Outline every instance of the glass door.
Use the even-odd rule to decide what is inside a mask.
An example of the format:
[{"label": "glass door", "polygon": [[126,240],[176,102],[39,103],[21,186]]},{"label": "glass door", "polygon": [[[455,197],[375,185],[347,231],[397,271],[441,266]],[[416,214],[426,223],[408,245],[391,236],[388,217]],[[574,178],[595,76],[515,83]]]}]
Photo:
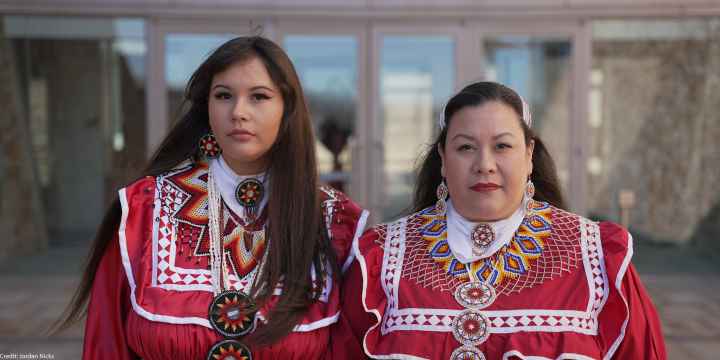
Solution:
[{"label": "glass door", "polygon": [[[566,201],[571,208],[579,213],[584,213],[583,201],[584,169],[586,165],[583,156],[583,127],[585,117],[582,110],[586,105],[586,99],[579,94],[586,94],[584,82],[578,80],[587,60],[582,40],[586,35],[582,27],[576,24],[532,26],[526,24],[515,26],[490,26],[486,24],[476,24],[473,35],[479,45],[481,78],[502,83],[516,90],[529,104],[532,114],[532,129],[543,141],[554,160]],[[536,28],[542,28],[544,32],[537,32]]]},{"label": "glass door", "polygon": [[292,60],[300,78],[305,96],[309,106],[316,137],[316,151],[321,182],[349,194],[357,192],[357,179],[352,177],[356,154],[353,154],[357,139],[358,107],[359,90],[358,81],[358,61],[359,45],[357,37],[353,35],[320,35],[294,33],[284,36],[283,46]]},{"label": "glass door", "polygon": [[408,212],[411,206],[415,182],[415,171],[420,155],[427,151],[437,128],[437,122],[444,103],[455,89],[457,44],[455,33],[451,30],[422,33],[413,29],[386,30],[381,28],[375,32],[374,42],[377,53],[375,96],[375,120],[373,124],[373,187],[373,202],[371,207],[375,221],[387,221]]}]

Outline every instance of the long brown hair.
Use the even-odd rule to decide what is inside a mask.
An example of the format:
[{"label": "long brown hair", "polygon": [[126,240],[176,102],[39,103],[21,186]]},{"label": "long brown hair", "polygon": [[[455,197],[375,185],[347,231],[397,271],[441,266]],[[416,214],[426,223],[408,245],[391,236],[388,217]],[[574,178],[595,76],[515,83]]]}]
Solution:
[{"label": "long brown hair", "polygon": [[441,158],[438,150],[440,147],[444,148],[448,129],[452,120],[452,116],[463,108],[470,106],[479,106],[487,102],[496,101],[503,103],[511,107],[517,114],[524,136],[525,144],[529,144],[531,140],[534,141],[534,147],[532,160],[533,168],[531,179],[536,188],[534,199],[547,202],[559,208],[565,208],[565,204],[562,194],[554,162],[542,141],[523,120],[523,107],[521,98],[515,91],[501,84],[493,82],[477,82],[467,86],[449,100],[444,111],[445,126],[441,130],[435,140],[428,148],[421,158],[418,170],[418,178],[415,189],[412,211],[419,211],[437,202],[436,189],[442,180],[441,170]]},{"label": "long brown hair", "polygon": [[[257,36],[234,38],[219,47],[199,66],[190,79],[185,91],[185,102],[191,106],[171,130],[151,159],[143,175],[155,176],[168,171],[187,159],[200,160],[197,144],[200,138],[209,131],[208,100],[213,76],[234,64],[256,58],[263,62],[272,80],[282,93],[284,109],[277,139],[269,151],[269,167],[265,170],[271,180],[267,209],[269,218],[267,236],[269,243],[268,258],[264,270],[252,292],[259,304],[267,301],[282,278],[282,292],[268,317],[268,323],[243,340],[247,343],[261,345],[274,343],[289,333],[312,302],[319,297],[325,278],[331,274],[340,274],[334,252],[330,246],[321,211],[313,131],[309,112],[297,73],[285,52],[270,40]],[[119,201],[116,197],[105,215],[96,236],[82,279],[69,308],[56,329],[60,330],[79,320],[84,313],[98,265],[118,227],[121,213]],[[316,272],[315,283],[311,279],[311,267]],[[271,286],[258,286],[263,283]]]}]

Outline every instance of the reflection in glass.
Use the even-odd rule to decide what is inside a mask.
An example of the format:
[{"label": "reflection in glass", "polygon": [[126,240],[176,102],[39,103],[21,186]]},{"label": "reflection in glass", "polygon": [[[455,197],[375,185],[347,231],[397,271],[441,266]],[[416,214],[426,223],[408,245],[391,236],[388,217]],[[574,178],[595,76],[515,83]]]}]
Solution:
[{"label": "reflection in glass", "polygon": [[[0,109],[22,116],[22,124],[28,124],[27,138],[16,137],[12,139],[27,147],[25,152],[10,155],[5,162],[17,168],[30,167],[37,176],[34,192],[41,195],[39,212],[48,220],[33,226],[46,226],[51,244],[88,244],[110,200],[115,197],[117,188],[135,178],[145,161],[145,72],[146,50],[144,21],[137,19],[116,19],[26,16],[0,16],[0,53],[9,53],[13,60],[10,66],[0,69],[2,80],[11,78],[7,72],[12,72],[16,81],[4,83],[19,97],[18,102],[0,103]],[[18,162],[23,153],[31,154],[28,161]],[[29,195],[24,201],[31,201]]]},{"label": "reflection in glass", "polygon": [[396,217],[411,205],[415,174],[414,169],[417,159],[431,141],[443,103],[452,95],[455,77],[454,40],[448,36],[383,36],[381,45],[380,66],[380,102],[379,127],[382,131],[384,183],[375,190],[383,195],[378,199],[381,210],[380,219],[387,220]]},{"label": "reflection in glass", "polygon": [[567,198],[572,199],[571,195],[567,193],[569,172],[569,146],[570,92],[572,68],[571,63],[571,44],[569,39],[541,37],[511,36],[487,37],[483,45],[487,79],[499,82],[516,90],[528,103],[532,114],[532,128],[542,139],[555,161],[562,186]]},{"label": "reflection in glass", "polygon": [[357,107],[357,40],[351,36],[326,36],[290,35],[285,38],[284,46],[298,73],[308,102],[318,142],[316,146],[321,181],[342,191],[350,191],[351,183],[350,172],[352,168],[351,147],[355,130]]},{"label": "reflection in glass", "polygon": [[210,54],[214,50],[225,42],[235,37],[235,35],[229,34],[193,34],[173,33],[167,35],[165,39],[165,79],[167,86],[167,102],[168,108],[169,124],[173,124],[183,112],[186,109],[181,108],[185,86],[193,73],[197,68]]}]

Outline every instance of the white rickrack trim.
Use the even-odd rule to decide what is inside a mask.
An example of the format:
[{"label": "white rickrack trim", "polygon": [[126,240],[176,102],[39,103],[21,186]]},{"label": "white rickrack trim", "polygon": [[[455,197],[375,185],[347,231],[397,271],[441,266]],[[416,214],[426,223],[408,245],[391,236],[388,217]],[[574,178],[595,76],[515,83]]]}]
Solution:
[{"label": "white rickrack trim", "polygon": [[[580,217],[581,249],[588,288],[588,303],[585,311],[564,310],[527,309],[496,311],[482,311],[490,320],[491,325],[488,330],[492,333],[512,333],[522,331],[563,332],[570,331],[590,335],[598,335],[598,316],[608,297],[607,277],[600,239],[599,227],[597,223]],[[399,308],[399,284],[405,253],[405,229],[408,217],[405,217],[388,225],[385,239],[381,281],[388,303],[380,325],[380,329],[382,336],[394,331],[426,331],[451,332],[453,319],[459,315],[462,310],[421,308]]]}]

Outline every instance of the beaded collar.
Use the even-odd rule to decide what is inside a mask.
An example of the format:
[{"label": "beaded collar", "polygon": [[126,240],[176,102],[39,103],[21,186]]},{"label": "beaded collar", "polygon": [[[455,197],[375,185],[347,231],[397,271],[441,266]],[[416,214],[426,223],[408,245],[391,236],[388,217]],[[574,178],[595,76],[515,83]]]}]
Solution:
[{"label": "beaded collar", "polygon": [[447,238],[448,234],[447,218],[443,215],[435,212],[434,207],[427,208],[418,214],[422,218],[421,231],[421,237],[426,243],[430,257],[449,275],[465,281],[469,281],[469,270],[473,273],[475,278],[492,286],[497,287],[508,279],[524,275],[533,267],[542,254],[546,241],[551,234],[552,225],[551,220],[552,209],[548,203],[531,200],[531,211],[525,215],[510,240],[489,256],[466,264],[462,262],[453,254]]}]

